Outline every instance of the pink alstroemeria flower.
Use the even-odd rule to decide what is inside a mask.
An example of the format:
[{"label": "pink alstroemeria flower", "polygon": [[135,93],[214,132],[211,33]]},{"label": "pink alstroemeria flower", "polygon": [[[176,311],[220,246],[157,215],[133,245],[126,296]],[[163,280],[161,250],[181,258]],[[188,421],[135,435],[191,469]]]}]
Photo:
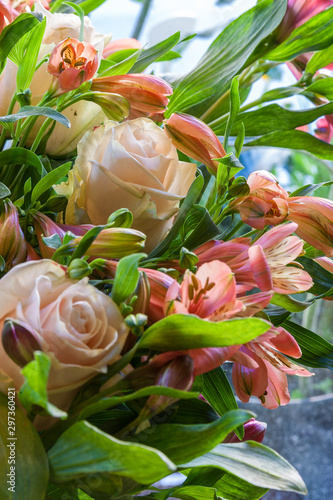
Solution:
[{"label": "pink alstroemeria flower", "polygon": [[53,50],[50,57],[47,69],[49,73],[58,78],[60,88],[65,91],[77,89],[83,83],[88,80],[92,79],[98,68],[98,57],[97,50],[90,44],[86,42],[81,42],[73,38],[69,38],[57,44]]},{"label": "pink alstroemeria flower", "polygon": [[125,38],[121,39],[118,39],[114,41],[109,42],[105,47],[103,51],[103,58],[106,59],[112,54],[121,50],[130,49],[141,49],[142,45],[137,39],[133,38]]},{"label": "pink alstroemeria flower", "polygon": [[154,75],[142,74],[129,74],[125,75],[118,75],[107,77],[102,77],[93,79],[91,91],[105,92],[122,95],[130,103],[131,111],[129,118],[134,118],[164,112],[169,102],[168,96],[172,95],[172,87],[162,79]]},{"label": "pink alstroemeria flower", "polygon": [[215,134],[208,125],[199,119],[189,115],[178,113],[173,113],[170,118],[164,121],[164,124],[166,132],[172,140],[175,146],[183,153],[196,160],[205,164],[213,172],[217,173],[218,163],[214,158],[223,158],[226,154],[224,148]]},{"label": "pink alstroemeria flower", "polygon": [[331,143],[333,136],[333,117],[332,115],[328,115],[319,119],[316,123],[315,136],[320,139],[328,143]]},{"label": "pink alstroemeria flower", "polygon": [[288,0],[288,4],[286,13],[278,30],[278,39],[281,41],[285,40],[291,33],[295,29],[303,24],[311,18],[315,16],[327,8],[333,6],[333,0]]},{"label": "pink alstroemeria flower", "polygon": [[17,10],[15,10],[8,0],[0,0],[0,33],[2,32],[3,28],[14,21],[14,20],[18,15],[19,14]]},{"label": "pink alstroemeria flower", "polygon": [[242,402],[248,402],[251,396],[255,396],[259,398],[264,406],[269,409],[273,409],[281,405],[285,405],[289,403],[290,399],[286,374],[302,376],[312,376],[312,373],[290,361],[284,354],[297,358],[301,357],[301,351],[296,341],[292,335],[281,327],[277,328],[272,327],[268,332],[254,340],[242,346],[231,358],[234,362],[232,373],[233,382],[236,393]]}]

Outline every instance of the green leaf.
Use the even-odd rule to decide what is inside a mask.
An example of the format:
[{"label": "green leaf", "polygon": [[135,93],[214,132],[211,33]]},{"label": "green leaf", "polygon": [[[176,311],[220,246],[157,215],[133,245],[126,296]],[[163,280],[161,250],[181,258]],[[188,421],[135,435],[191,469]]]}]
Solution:
[{"label": "green leaf", "polygon": [[307,64],[306,68],[305,69],[305,73],[309,73],[313,75],[320,69],[323,68],[332,62],[333,58],[333,45],[331,46],[326,48],[325,50],[314,53]]},{"label": "green leaf", "polygon": [[36,15],[31,14],[27,13],[22,13],[24,14],[19,15],[15,20],[3,29],[0,36],[0,73],[3,71],[5,64],[6,59],[10,52],[16,44],[21,38],[24,35],[37,25],[40,21]]},{"label": "green leaf", "polygon": [[[318,94],[325,97],[332,102],[333,98],[333,78],[329,77],[328,77],[316,81],[311,84],[307,88],[304,92],[305,96],[306,95],[310,92],[316,94]],[[332,54],[332,58],[333,60],[333,56]]]},{"label": "green leaf", "polygon": [[18,120],[31,116],[44,116],[50,118],[55,121],[60,123],[70,129],[71,124],[67,117],[66,117],[57,111],[49,107],[28,106],[24,106],[18,112],[13,114],[0,117],[0,122],[8,123],[12,123]]},{"label": "green leaf", "polygon": [[96,9],[103,4],[106,0],[84,0],[78,4],[80,5],[80,6],[83,10],[85,15],[87,15],[92,11]]},{"label": "green leaf", "polygon": [[179,231],[185,220],[187,215],[199,196],[202,190],[204,183],[203,177],[200,174],[193,182],[182,204],[176,217],[173,225],[165,239],[148,255],[149,259],[162,255],[166,251],[167,251],[171,242],[175,239],[179,232]]},{"label": "green leaf", "polygon": [[183,486],[194,484],[202,485],[214,487],[217,494],[228,500],[257,500],[263,496],[268,490],[253,485],[229,473],[224,472],[212,467],[200,467],[191,469],[191,470]]},{"label": "green leaf", "polygon": [[271,300],[271,304],[272,304],[282,307],[286,310],[292,312],[299,312],[303,311],[309,307],[314,303],[316,299],[301,301],[297,300],[289,295],[283,294],[275,293]]},{"label": "green leaf", "polygon": [[223,500],[221,497],[216,495],[216,491],[214,488],[210,488],[205,486],[196,485],[194,486],[183,486],[179,488],[173,489],[169,494],[174,498],[182,500]]},{"label": "green leaf", "polygon": [[[114,55],[110,56],[114,58],[110,59],[102,60],[99,68],[98,75],[100,77],[102,77],[127,74],[132,68],[139,57],[142,50],[124,49],[126,50],[119,51]],[[118,59],[120,58],[119,62],[114,63],[114,59]]]},{"label": "green leaf", "polygon": [[328,182],[324,182],[317,184],[309,184],[305,186],[301,187],[297,189],[292,193],[290,195],[291,197],[300,196],[307,196],[311,194],[316,190],[321,187],[325,186],[329,186],[333,184],[333,181],[326,181]]},{"label": "green leaf", "polygon": [[84,11],[80,5],[74,4],[76,3],[65,1],[67,2],[63,2],[64,5],[67,5],[71,7],[76,13],[80,19],[80,26],[79,41],[84,41],[84,18],[85,14]]},{"label": "green leaf", "polygon": [[228,146],[228,140],[231,130],[239,111],[240,107],[239,83],[239,76],[235,76],[232,81],[230,89],[230,94],[229,98],[230,104],[229,108],[230,108],[229,114],[225,130],[223,146],[227,152]]},{"label": "green leaf", "polygon": [[250,483],[263,488],[270,488],[285,491],[294,491],[299,493],[306,494],[307,490],[305,484],[297,471],[286,460],[273,450],[263,445],[253,441],[249,441],[245,443],[229,444],[221,444],[217,446],[209,453],[192,461],[182,465],[182,467],[187,468],[206,466],[214,466],[231,473]]},{"label": "green leaf", "polygon": [[139,274],[138,267],[139,263],[142,258],[146,257],[146,254],[142,253],[138,253],[124,257],[118,263],[115,277],[112,290],[111,297],[118,305],[129,297],[133,293],[136,288],[139,278]]},{"label": "green leaf", "polygon": [[243,410],[235,410],[227,413],[219,419],[209,424],[186,425],[176,424],[166,424],[156,425],[148,430],[144,430],[136,434],[132,439],[151,447],[158,449],[168,456],[174,463],[179,464],[192,460],[208,452],[214,447],[223,441],[235,428],[249,420],[254,415]]},{"label": "green leaf", "polygon": [[[49,474],[47,457],[44,448],[36,430],[32,424],[17,405],[12,415],[11,411],[12,405],[9,406],[10,400],[6,394],[0,393],[0,467],[2,478],[0,482],[0,498],[4,500],[31,500],[44,499],[45,497]],[[14,485],[10,484],[11,477],[7,475],[14,472]],[[15,422],[15,427],[10,427],[9,421]],[[10,429],[14,434],[12,441],[9,433]],[[14,486],[15,493],[9,489]],[[7,394],[11,397],[11,392]]]},{"label": "green leaf", "polygon": [[37,183],[32,192],[31,199],[31,204],[34,205],[35,203],[44,193],[61,179],[67,175],[70,169],[72,164],[71,162],[67,162],[48,173]]},{"label": "green leaf", "polygon": [[134,65],[132,69],[132,73],[140,73],[144,71],[149,65],[168,52],[177,44],[180,38],[180,32],[177,32],[168,38],[151,47],[147,49],[142,51],[137,61]]},{"label": "green leaf", "polygon": [[[257,136],[273,132],[280,131],[292,130],[297,127],[311,123],[322,116],[333,113],[333,102],[304,110],[291,110],[284,108],[277,104],[270,104],[264,107],[252,111],[240,113],[235,121],[234,126],[231,131],[231,135],[236,135],[241,123],[244,124],[247,136]],[[216,124],[213,128],[216,134],[223,134],[225,130],[225,122],[221,125]]]},{"label": "green leaf", "polygon": [[51,477],[56,483],[78,479],[85,475],[99,473],[106,477],[114,475],[133,479],[142,484],[150,484],[175,471],[176,467],[164,454],[159,451],[140,444],[136,444],[119,440],[103,432],[87,422],[82,421],[75,424],[68,429],[48,452]]},{"label": "green leaf", "polygon": [[320,140],[309,134],[299,130],[290,130],[284,131],[274,132],[260,137],[245,144],[247,146],[266,146],[277,147],[307,151],[322,159],[333,160],[333,146],[325,142]]},{"label": "green leaf", "polygon": [[45,30],[46,24],[46,18],[44,18],[42,22],[36,25],[30,32],[26,42],[26,47],[24,55],[18,69],[16,80],[17,82],[17,89],[22,92],[30,86],[35,70],[41,45]]},{"label": "green leaf", "polygon": [[292,334],[298,343],[302,351],[302,357],[294,360],[297,362],[313,368],[327,368],[333,371],[333,346],[323,338],[311,331],[293,322],[285,320],[282,325],[288,332]]},{"label": "green leaf", "polygon": [[147,348],[159,351],[181,350],[211,347],[223,347],[245,343],[266,332],[269,328],[269,323],[257,318],[235,319],[217,322],[212,322],[206,321],[192,314],[187,315],[183,314],[174,314],[164,318],[157,322],[147,329],[143,336],[140,346],[143,348]]},{"label": "green leaf", "polygon": [[169,112],[184,111],[197,104],[210,98],[215,94],[222,95],[230,86],[231,80],[241,69],[258,44],[269,35],[280,23],[285,13],[287,4],[287,0],[264,0],[251,9],[247,11],[226,27],[222,33],[215,39],[194,69],[177,81],[168,107]]},{"label": "green leaf", "polygon": [[169,397],[175,399],[196,399],[199,395],[199,393],[193,392],[189,392],[168,387],[155,385],[157,386],[148,386],[133,393],[125,396],[115,396],[108,398],[104,398],[97,402],[90,405],[81,411],[78,418],[81,420],[89,417],[95,414],[117,406],[120,404],[152,395],[160,395]]},{"label": "green leaf", "polygon": [[19,393],[19,400],[29,414],[31,411],[33,406],[37,405],[43,408],[48,415],[59,418],[67,418],[67,413],[59,409],[48,401],[47,394],[47,381],[51,365],[51,361],[43,352],[35,351],[34,355],[35,359],[29,363],[22,369],[22,373],[26,379]]},{"label": "green leaf", "polygon": [[40,159],[36,154],[31,151],[24,148],[17,147],[15,148],[11,148],[0,152],[0,166],[10,164],[16,165],[25,164],[34,167],[38,172],[41,177],[46,174],[45,169]]},{"label": "green leaf", "polygon": [[220,234],[220,232],[206,208],[199,205],[194,205],[190,211],[186,219],[182,229],[184,232],[184,239],[181,245],[190,250],[196,248]]},{"label": "green leaf", "polygon": [[0,200],[1,200],[5,198],[10,196],[11,194],[11,192],[7,186],[1,182],[0,183]]},{"label": "green leaf", "polygon": [[[90,247],[94,241],[101,232],[106,226],[100,225],[102,226],[95,226],[90,229],[82,238],[80,242],[74,251],[69,262],[73,262],[75,259],[79,259],[84,256],[86,252]],[[64,245],[62,249],[60,248],[58,252],[57,252],[57,256],[60,256],[62,253],[63,248],[64,250],[64,255],[69,250],[73,249],[70,243],[63,241]],[[56,254],[54,254],[54,258],[55,256]]]},{"label": "green leaf", "polygon": [[297,260],[311,276],[313,280],[314,284],[312,288],[307,292],[317,295],[325,294],[331,290],[333,283],[333,275],[328,271],[321,266],[316,262],[306,257],[299,257]]},{"label": "green leaf", "polygon": [[305,23],[294,30],[288,38],[265,56],[268,60],[284,62],[293,59],[303,53],[311,52],[325,49],[331,46],[333,42],[333,33],[332,29],[333,13],[333,8],[329,8],[311,18]]},{"label": "green leaf", "polygon": [[[170,418],[169,422],[183,424],[204,424],[212,422],[218,419],[219,417],[212,407],[211,405],[200,399],[191,399],[189,400],[180,400],[174,405],[175,411],[174,415]],[[197,376],[196,380],[199,378]]]}]

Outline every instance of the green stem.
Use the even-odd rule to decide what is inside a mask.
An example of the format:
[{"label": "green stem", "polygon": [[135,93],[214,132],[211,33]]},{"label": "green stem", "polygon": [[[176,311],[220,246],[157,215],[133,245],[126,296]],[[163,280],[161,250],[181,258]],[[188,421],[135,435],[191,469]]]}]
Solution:
[{"label": "green stem", "polygon": [[138,39],[141,33],[142,29],[147,17],[149,9],[150,9],[152,2],[152,0],[144,0],[139,16],[131,36],[134,38]]},{"label": "green stem", "polygon": [[47,129],[52,122],[53,121],[51,118],[47,118],[41,127],[30,149],[31,149],[32,152],[35,152],[41,140],[45,133],[46,133]]},{"label": "green stem", "polygon": [[[3,128],[0,137],[0,149],[2,152],[5,143],[6,141],[6,130],[4,126]],[[16,101],[16,93],[15,93],[12,98],[8,109],[7,114],[8,115],[12,114]]]},{"label": "green stem", "polygon": [[224,241],[226,241],[230,239],[233,235],[237,233],[240,228],[244,225],[244,223],[241,219],[231,231],[224,236]]}]

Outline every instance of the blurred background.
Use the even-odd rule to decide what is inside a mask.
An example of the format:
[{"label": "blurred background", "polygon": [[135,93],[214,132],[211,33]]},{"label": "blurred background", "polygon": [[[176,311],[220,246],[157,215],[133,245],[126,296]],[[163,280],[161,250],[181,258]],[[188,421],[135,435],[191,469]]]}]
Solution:
[{"label": "blurred background", "polygon": [[[91,14],[91,20],[98,31],[112,34],[112,40],[133,37],[138,39],[145,48],[152,46],[180,30],[182,38],[195,34],[194,38],[182,44],[181,56],[171,60],[155,63],[149,69],[157,75],[167,79],[172,74],[182,74],[190,71],[223,28],[255,4],[256,0],[123,0],[108,0]],[[333,425],[331,416],[333,412],[333,375],[328,369],[313,370],[316,376],[308,378],[289,377],[291,403],[286,407],[281,407],[274,411],[265,409],[255,400],[246,406],[257,414],[259,419],[269,423],[264,443],[278,451],[299,470],[309,489],[308,500],[333,500],[333,481],[331,473],[333,469]],[[265,169],[275,174],[284,188],[290,191],[309,183],[319,183],[333,179],[333,162],[321,160],[305,152],[270,148],[245,148],[240,159],[245,168],[241,175],[248,176],[251,171]],[[294,320],[333,343],[333,309],[331,301],[318,301],[304,312],[292,316]],[[280,65],[271,70],[265,77],[255,83],[247,100],[252,101],[266,90],[295,83],[295,78],[286,65]],[[282,106],[303,109],[312,105],[305,97],[298,96],[279,102]],[[269,492],[263,497],[267,500],[295,500],[303,497],[294,493],[282,492]],[[315,195],[333,199],[333,187],[324,187],[317,190]],[[303,300],[307,298],[304,294],[296,298]],[[308,127],[314,132],[315,123]]]}]

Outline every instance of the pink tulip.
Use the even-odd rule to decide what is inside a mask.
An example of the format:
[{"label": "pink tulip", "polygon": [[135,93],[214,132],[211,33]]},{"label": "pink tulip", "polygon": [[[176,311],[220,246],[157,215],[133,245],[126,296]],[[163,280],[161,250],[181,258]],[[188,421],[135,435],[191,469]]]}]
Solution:
[{"label": "pink tulip", "polygon": [[125,38],[123,39],[119,39],[111,42],[107,44],[103,51],[103,58],[106,59],[112,54],[121,50],[130,49],[141,49],[142,45],[137,39],[133,38]]},{"label": "pink tulip", "polygon": [[333,5],[333,0],[288,0],[288,5],[287,10],[282,22],[279,27],[278,33],[278,37],[281,42],[288,37],[292,32],[292,31],[300,26],[310,19],[310,18],[315,16],[327,8]]},{"label": "pink tulip", "polygon": [[13,8],[10,3],[9,0],[0,0],[0,33],[2,32],[3,28],[14,21],[14,19],[19,15],[18,11]]},{"label": "pink tulip", "polygon": [[73,90],[77,88],[86,81],[92,79],[98,68],[98,57],[97,50],[90,44],[85,42],[81,42],[73,38],[69,38],[57,44],[51,54],[47,70],[51,74],[57,78],[61,89],[65,91]]},{"label": "pink tulip", "polygon": [[165,128],[166,132],[172,140],[174,144],[181,152],[198,161],[203,163],[215,173],[218,167],[218,162],[213,159],[225,157],[226,153],[221,143],[209,126],[197,118],[185,114],[173,113],[170,118],[164,121]]},{"label": "pink tulip", "polygon": [[122,95],[130,103],[131,111],[130,118],[135,118],[141,116],[147,116],[151,114],[164,112],[169,102],[168,96],[172,94],[172,87],[162,79],[154,75],[142,74],[129,74],[125,75],[118,75],[107,77],[94,78],[91,88],[92,91],[105,92]]}]

